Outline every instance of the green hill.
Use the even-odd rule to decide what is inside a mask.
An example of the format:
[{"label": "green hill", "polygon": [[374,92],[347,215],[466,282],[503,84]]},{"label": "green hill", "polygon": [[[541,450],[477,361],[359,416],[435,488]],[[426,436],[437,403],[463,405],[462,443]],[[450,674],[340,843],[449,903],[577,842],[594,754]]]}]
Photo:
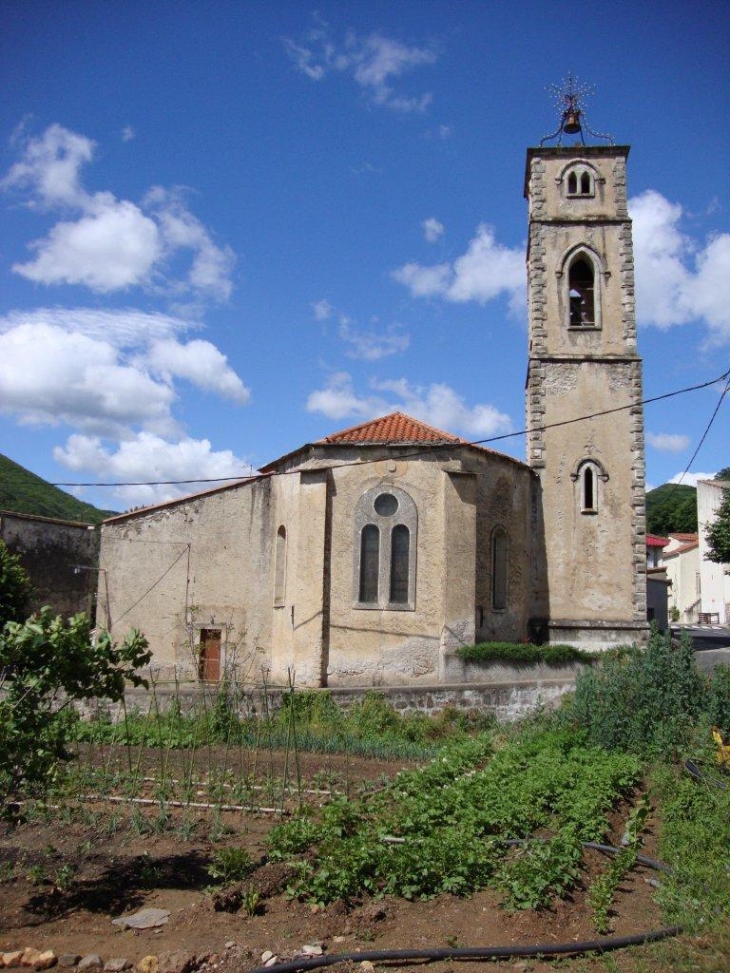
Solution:
[{"label": "green hill", "polygon": [[696,488],[688,485],[666,484],[646,493],[646,508],[647,532],[665,537],[670,533],[696,533],[698,528],[696,494]]},{"label": "green hill", "polygon": [[102,510],[81,501],[52,485],[0,453],[0,509],[14,512],[79,522],[98,523],[116,512]]}]

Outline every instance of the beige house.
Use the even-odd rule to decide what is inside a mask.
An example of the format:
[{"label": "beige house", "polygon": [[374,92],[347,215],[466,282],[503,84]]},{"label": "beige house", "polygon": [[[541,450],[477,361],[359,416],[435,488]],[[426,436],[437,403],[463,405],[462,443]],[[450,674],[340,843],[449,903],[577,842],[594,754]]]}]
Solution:
[{"label": "beige house", "polygon": [[661,562],[670,583],[669,594],[669,605],[670,613],[674,609],[678,615],[676,620],[687,625],[698,621],[701,602],[701,586],[700,555],[698,535],[694,533],[675,533],[669,535],[668,542],[663,551]]},{"label": "beige house", "polygon": [[707,559],[708,547],[706,537],[707,527],[713,522],[722,501],[723,490],[730,489],[730,482],[715,480],[705,480],[697,482],[697,493],[699,536],[699,567],[701,579],[701,591],[700,618],[709,622],[724,625],[730,624],[730,565],[717,563]]},{"label": "beige house", "polygon": [[282,683],[293,675],[299,686],[438,684],[458,679],[454,650],[475,641],[541,638],[599,647],[640,639],[646,632],[646,576],[641,362],[636,353],[631,228],[626,207],[626,147],[579,146],[529,149],[525,187],[530,225],[528,255],[529,338],[526,403],[529,432],[526,464],[468,443],[401,413],[384,416],[305,445],[262,468],[258,475],[221,488],[110,519],[102,527],[98,618],[120,636],[132,625],[146,632],[162,675],[216,680],[224,673]]}]

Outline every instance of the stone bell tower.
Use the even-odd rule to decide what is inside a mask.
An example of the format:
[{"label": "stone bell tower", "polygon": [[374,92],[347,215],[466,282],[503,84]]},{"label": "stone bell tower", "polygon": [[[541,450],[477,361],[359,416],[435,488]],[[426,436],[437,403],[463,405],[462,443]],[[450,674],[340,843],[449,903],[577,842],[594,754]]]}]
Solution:
[{"label": "stone bell tower", "polygon": [[[528,279],[529,349],[526,395],[528,464],[539,474],[546,572],[539,594],[550,640],[598,648],[642,639],[646,633],[646,591],[644,447],[641,359],[637,356],[634,299],[634,273],[631,225],[627,210],[626,165],[628,146],[582,144],[584,123],[576,95],[568,94],[556,146],[528,149],[525,188],[529,209]],[[581,143],[568,147],[560,144],[563,135],[580,134]]]}]

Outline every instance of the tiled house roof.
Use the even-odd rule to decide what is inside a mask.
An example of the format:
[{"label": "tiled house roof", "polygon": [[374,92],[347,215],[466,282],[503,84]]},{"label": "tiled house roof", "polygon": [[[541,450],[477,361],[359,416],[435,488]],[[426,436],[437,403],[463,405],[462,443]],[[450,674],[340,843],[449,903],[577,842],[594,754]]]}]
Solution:
[{"label": "tiled house roof", "polygon": [[661,537],[657,535],[650,534],[646,534],[646,543],[647,547],[654,547],[663,548],[669,543],[669,539],[665,537]]},{"label": "tiled house roof", "polygon": [[395,412],[346,429],[318,440],[316,444],[344,444],[348,443],[393,444],[443,443],[467,444],[466,440],[433,427],[401,412]]}]

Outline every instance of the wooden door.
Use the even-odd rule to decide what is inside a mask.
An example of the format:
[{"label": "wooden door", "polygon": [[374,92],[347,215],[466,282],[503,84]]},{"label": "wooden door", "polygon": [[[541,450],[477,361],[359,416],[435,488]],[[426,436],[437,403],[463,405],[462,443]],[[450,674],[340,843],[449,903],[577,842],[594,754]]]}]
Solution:
[{"label": "wooden door", "polygon": [[221,638],[221,629],[202,629],[200,633],[199,680],[207,682],[218,682],[220,678]]}]

